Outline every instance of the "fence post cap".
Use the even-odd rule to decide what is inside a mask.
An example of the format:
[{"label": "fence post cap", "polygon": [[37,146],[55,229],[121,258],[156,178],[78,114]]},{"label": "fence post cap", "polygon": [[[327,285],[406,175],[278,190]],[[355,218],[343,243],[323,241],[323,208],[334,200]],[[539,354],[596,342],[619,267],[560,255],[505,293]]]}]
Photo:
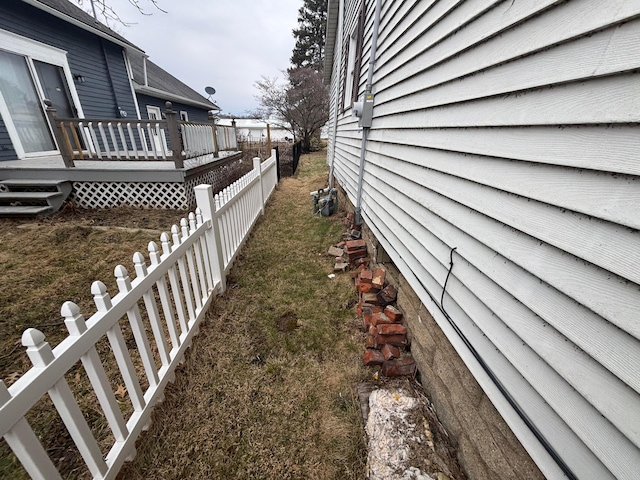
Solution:
[{"label": "fence post cap", "polygon": [[[159,252],[159,248],[157,244],[153,241],[150,241],[148,245],[148,251],[151,253],[155,253]],[[163,234],[166,235],[166,233]]]},{"label": "fence post cap", "polygon": [[108,292],[107,291],[107,287],[103,282],[99,281],[94,281],[91,286],[91,291],[92,295],[103,295]]},{"label": "fence post cap", "polygon": [[139,252],[135,252],[133,256],[133,259],[134,265],[140,264],[144,264],[145,262],[145,260],[144,255]]},{"label": "fence post cap", "polygon": [[128,272],[126,268],[122,265],[117,265],[114,270],[114,275],[118,278],[124,278],[128,276]]},{"label": "fence post cap", "polygon": [[21,340],[23,346],[28,347],[36,347],[42,344],[45,340],[45,335],[40,331],[34,328],[29,328],[24,331]]},{"label": "fence post cap", "polygon": [[65,301],[67,302],[64,302],[61,308],[61,315],[66,318],[69,317],[73,317],[80,314],[80,309],[76,303],[69,301]]}]

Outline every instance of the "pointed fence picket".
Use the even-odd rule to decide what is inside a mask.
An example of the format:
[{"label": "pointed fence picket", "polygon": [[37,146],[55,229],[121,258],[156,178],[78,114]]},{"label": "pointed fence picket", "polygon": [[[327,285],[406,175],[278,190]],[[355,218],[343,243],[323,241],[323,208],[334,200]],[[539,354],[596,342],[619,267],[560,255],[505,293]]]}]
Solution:
[{"label": "pointed fence picket", "polygon": [[[226,276],[277,183],[275,151],[264,163],[254,158],[254,169],[214,197],[210,184],[196,187],[197,210],[171,229],[171,236],[164,232],[160,238],[161,248],[154,242],[149,243],[149,265],[143,254],[136,252],[133,257],[135,278],[120,264],[114,271],[119,292],[112,299],[103,282],[97,281],[90,286],[97,312],[86,320],[74,302],[65,302],[60,310],[70,335],[52,350],[42,332],[32,328],[25,330],[22,340],[33,367],[8,388],[0,380],[0,432],[29,475],[36,479],[56,479],[61,477],[24,415],[44,396],[49,396],[92,477],[96,479],[114,479],[125,460],[135,457],[135,440],[149,426],[152,407],[163,399],[164,387],[175,378],[174,369],[180,363],[215,295],[225,290]],[[64,375],[80,361],[115,441],[104,457]],[[96,346],[105,336],[133,409],[128,419],[123,414]],[[123,326],[132,332],[134,346],[129,349],[123,333]],[[133,349],[142,365],[138,372],[131,354]],[[125,316],[129,325],[120,325]]]}]

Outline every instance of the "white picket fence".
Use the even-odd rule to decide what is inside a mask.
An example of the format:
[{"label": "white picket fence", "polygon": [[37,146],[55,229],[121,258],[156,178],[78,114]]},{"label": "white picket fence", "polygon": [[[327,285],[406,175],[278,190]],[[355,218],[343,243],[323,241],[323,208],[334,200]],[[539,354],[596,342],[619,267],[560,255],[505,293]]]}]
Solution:
[{"label": "white picket fence", "polygon": [[[85,321],[77,305],[71,302],[64,303],[61,312],[70,335],[52,350],[41,331],[31,328],[25,331],[21,339],[33,367],[8,388],[0,380],[0,432],[27,472],[34,479],[61,479],[60,475],[25,416],[42,397],[48,394],[94,480],[115,478],[124,461],[135,456],[135,442],[141,431],[148,427],[153,406],[162,400],[164,388],[173,379],[176,366],[183,361],[185,353],[215,295],[225,289],[226,275],[277,183],[275,151],[263,164],[254,158],[254,169],[214,197],[210,184],[196,187],[197,210],[160,237],[161,248],[154,241],[149,244],[149,266],[140,252],[133,255],[136,278],[131,280],[126,269],[120,265],[114,269],[119,292],[113,299],[102,282],[96,281],[90,286],[98,312]],[[64,375],[78,363],[82,364],[114,438],[113,444],[104,457]],[[95,346],[106,336],[134,412],[125,419]],[[119,322],[127,316],[144,376],[136,371]],[[146,317],[141,314],[140,299],[145,307]],[[150,326],[152,335],[146,335],[145,324]]]}]

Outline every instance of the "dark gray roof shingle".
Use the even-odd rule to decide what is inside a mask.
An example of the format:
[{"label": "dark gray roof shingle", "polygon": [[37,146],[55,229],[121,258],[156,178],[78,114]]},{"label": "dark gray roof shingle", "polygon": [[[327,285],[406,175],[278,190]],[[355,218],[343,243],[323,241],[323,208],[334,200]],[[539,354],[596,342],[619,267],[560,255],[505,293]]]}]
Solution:
[{"label": "dark gray roof shingle", "polygon": [[126,44],[135,49],[142,51],[141,49],[105,25],[97,21],[89,14],[68,0],[35,0],[27,3],[33,4],[38,3],[51,8],[80,22],[90,28],[98,30],[117,41]]},{"label": "dark gray roof shingle", "polygon": [[[206,106],[211,109],[218,109],[218,107],[196,91],[154,63],[147,59],[147,83],[149,87],[190,100],[197,103],[202,107]],[[132,68],[134,80],[139,86],[145,86],[144,73],[144,59],[141,54],[130,52],[129,58]],[[144,91],[145,94],[155,95],[148,91]]]}]

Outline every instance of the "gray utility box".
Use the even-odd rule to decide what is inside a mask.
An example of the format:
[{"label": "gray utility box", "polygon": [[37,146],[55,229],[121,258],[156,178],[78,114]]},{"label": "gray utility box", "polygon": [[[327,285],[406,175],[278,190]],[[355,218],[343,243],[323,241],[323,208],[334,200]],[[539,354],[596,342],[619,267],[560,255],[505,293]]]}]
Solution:
[{"label": "gray utility box", "polygon": [[354,115],[359,118],[359,126],[361,127],[370,128],[372,124],[372,116],[374,101],[374,96],[371,92],[363,95],[363,100],[354,103],[353,110]]}]

